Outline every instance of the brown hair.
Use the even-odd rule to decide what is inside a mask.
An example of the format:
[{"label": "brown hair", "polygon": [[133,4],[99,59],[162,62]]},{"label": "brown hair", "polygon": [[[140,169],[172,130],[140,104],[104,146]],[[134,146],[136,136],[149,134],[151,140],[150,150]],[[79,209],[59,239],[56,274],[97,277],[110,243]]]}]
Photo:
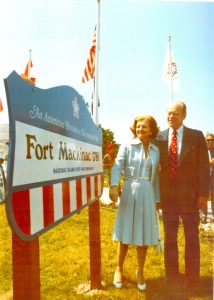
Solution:
[{"label": "brown hair", "polygon": [[214,139],[214,134],[210,133],[207,133],[205,137],[207,139],[209,137],[212,139]]},{"label": "brown hair", "polygon": [[136,125],[138,121],[147,120],[149,121],[149,125],[152,132],[151,137],[151,139],[155,138],[159,131],[159,126],[158,128],[156,120],[151,116],[149,115],[143,115],[145,116],[139,116],[135,118],[133,124],[130,128],[130,129],[134,135],[135,137],[136,135]]}]

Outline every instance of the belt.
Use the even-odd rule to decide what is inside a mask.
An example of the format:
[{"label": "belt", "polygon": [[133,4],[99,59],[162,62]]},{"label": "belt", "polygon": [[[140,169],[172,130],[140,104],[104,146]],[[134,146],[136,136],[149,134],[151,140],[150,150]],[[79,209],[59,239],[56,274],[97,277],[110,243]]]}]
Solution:
[{"label": "belt", "polygon": [[145,180],[150,181],[151,180],[150,177],[142,176],[144,177],[139,177],[135,178],[131,177],[124,177],[125,180],[130,180],[134,181]]}]

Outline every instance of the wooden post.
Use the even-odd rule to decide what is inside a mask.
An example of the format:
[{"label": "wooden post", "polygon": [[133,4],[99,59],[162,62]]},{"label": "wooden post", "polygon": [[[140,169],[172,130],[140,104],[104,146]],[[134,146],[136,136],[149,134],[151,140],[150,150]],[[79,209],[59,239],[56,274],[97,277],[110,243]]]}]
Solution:
[{"label": "wooden post", "polygon": [[89,206],[89,233],[90,255],[90,271],[91,285],[91,289],[100,289],[102,288],[101,281],[101,249],[100,228],[100,215],[99,200],[97,200]]},{"label": "wooden post", "polygon": [[15,232],[12,232],[12,249],[13,271],[13,300],[40,300],[40,277],[39,256],[39,238],[32,241],[24,241],[19,238]]}]

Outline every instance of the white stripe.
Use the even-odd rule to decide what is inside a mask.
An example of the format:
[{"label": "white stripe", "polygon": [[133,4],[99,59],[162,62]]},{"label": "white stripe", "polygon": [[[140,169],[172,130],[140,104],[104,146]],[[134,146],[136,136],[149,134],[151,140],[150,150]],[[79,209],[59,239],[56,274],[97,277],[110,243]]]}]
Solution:
[{"label": "white stripe", "polygon": [[101,189],[102,185],[102,179],[101,175],[98,175],[98,196],[101,196],[102,188]]},{"label": "white stripe", "polygon": [[72,180],[71,182],[70,180],[70,208],[71,212],[76,210],[77,208],[76,193],[76,180]]},{"label": "white stripe", "polygon": [[58,183],[53,185],[53,193],[54,209],[54,221],[56,221],[62,218],[63,216],[63,208],[62,191],[62,183]]},{"label": "white stripe", "polygon": [[39,231],[44,228],[43,208],[43,196],[42,187],[38,187],[40,188],[30,189],[30,212],[31,230],[31,234],[33,234]]},{"label": "white stripe", "polygon": [[94,176],[92,176],[90,177],[91,191],[91,200],[92,202],[95,198],[95,187],[94,180]]},{"label": "white stripe", "polygon": [[82,194],[82,205],[88,204],[87,203],[87,193],[86,182],[86,178],[82,178],[81,180]]}]

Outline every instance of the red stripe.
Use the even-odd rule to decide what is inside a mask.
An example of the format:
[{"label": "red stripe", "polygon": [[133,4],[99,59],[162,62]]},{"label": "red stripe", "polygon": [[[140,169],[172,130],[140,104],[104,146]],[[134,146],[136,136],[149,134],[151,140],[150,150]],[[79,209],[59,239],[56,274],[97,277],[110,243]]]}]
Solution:
[{"label": "red stripe", "polygon": [[30,199],[29,190],[23,190],[25,191],[14,192],[12,195],[12,202],[13,212],[17,225],[22,232],[29,235],[31,233],[30,226]]},{"label": "red stripe", "polygon": [[87,69],[85,69],[84,74],[85,78],[84,76],[84,80],[89,81],[89,75]]},{"label": "red stripe", "polygon": [[53,185],[48,185],[50,186],[44,186],[43,189],[43,203],[44,227],[48,226],[49,225],[54,223],[54,209],[53,192]]},{"label": "red stripe", "polygon": [[95,197],[98,197],[98,176],[94,176],[94,183],[95,193]]},{"label": "red stripe", "polygon": [[87,196],[87,202],[90,202],[91,200],[91,184],[90,177],[86,177],[86,182]]},{"label": "red stripe", "polygon": [[76,197],[77,205],[77,209],[80,209],[82,206],[82,190],[81,179],[77,179],[76,182]]},{"label": "red stripe", "polygon": [[69,182],[63,182],[62,185],[62,190],[63,206],[63,216],[64,216],[70,213],[70,186]]},{"label": "red stripe", "polygon": [[[87,69],[85,70],[89,73],[90,77],[92,73],[92,66],[93,68],[91,60],[88,59],[87,62]],[[86,75],[86,72],[85,73]]]}]

